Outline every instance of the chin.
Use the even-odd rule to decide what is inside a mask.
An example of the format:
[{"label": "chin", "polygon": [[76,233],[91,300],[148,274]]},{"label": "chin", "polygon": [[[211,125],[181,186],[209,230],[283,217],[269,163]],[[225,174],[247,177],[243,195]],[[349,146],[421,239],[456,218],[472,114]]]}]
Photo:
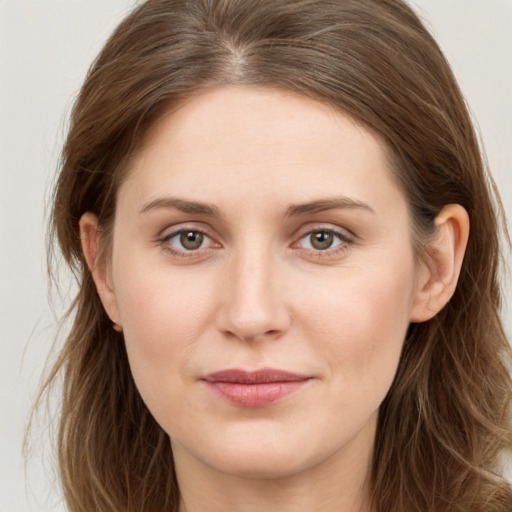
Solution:
[{"label": "chin", "polygon": [[350,444],[351,435],[347,434],[346,439],[329,440],[330,435],[319,439],[306,432],[285,432],[273,431],[269,428],[262,432],[259,428],[252,428],[243,433],[228,432],[227,428],[223,436],[212,439],[204,439],[193,447],[180,445],[180,456],[184,455],[182,449],[198,463],[220,473],[240,478],[267,480],[281,480],[307,471],[335,459],[345,451],[344,447],[346,443]]},{"label": "chin", "polygon": [[311,461],[296,449],[290,453],[284,450],[268,449],[257,449],[238,451],[233,454],[231,449],[224,453],[220,460],[213,461],[217,470],[223,473],[228,474],[234,477],[263,480],[276,480],[285,478],[302,472],[306,470],[311,466],[316,465],[316,461]]}]

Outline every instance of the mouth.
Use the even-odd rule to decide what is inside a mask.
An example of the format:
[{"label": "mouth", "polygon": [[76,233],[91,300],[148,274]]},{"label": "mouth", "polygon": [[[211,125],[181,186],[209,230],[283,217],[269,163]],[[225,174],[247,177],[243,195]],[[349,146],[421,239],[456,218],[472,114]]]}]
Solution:
[{"label": "mouth", "polygon": [[258,408],[267,406],[277,402],[300,389],[310,381],[312,377],[282,370],[267,368],[254,371],[247,371],[239,369],[229,369],[209,374],[201,379],[216,395],[234,405],[239,407]]}]

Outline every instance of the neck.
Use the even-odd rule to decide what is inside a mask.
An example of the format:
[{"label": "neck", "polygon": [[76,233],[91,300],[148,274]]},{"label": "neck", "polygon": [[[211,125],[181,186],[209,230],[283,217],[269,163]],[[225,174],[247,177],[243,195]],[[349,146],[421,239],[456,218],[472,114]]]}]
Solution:
[{"label": "neck", "polygon": [[224,482],[222,486],[212,485],[206,485],[202,488],[186,485],[181,485],[182,495],[179,512],[262,512],[308,512],[312,510],[319,512],[372,512],[368,498],[368,491],[363,487],[354,488],[347,482],[330,483],[314,481],[289,478],[269,481],[252,480]]}]

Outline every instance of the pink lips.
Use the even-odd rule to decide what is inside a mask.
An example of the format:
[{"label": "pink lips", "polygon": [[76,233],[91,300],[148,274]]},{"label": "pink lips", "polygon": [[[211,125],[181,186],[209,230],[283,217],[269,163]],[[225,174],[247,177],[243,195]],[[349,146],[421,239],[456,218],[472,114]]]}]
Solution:
[{"label": "pink lips", "polygon": [[297,390],[309,381],[311,377],[274,369],[263,369],[255,371],[246,371],[238,369],[228,369],[206,375],[203,379],[214,392],[232,404],[241,407],[264,407],[281,399]]}]

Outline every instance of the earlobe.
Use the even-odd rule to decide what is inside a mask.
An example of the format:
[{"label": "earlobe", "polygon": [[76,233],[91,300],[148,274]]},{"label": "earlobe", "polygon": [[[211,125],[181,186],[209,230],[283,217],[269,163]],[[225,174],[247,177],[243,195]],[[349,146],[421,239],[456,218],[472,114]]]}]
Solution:
[{"label": "earlobe", "polygon": [[461,205],[455,204],[445,205],[435,220],[436,231],[434,239],[429,243],[425,249],[426,254],[419,270],[416,294],[410,317],[410,322],[424,322],[436,315],[447,303],[455,291],[460,273],[469,235],[469,217],[466,211]]},{"label": "earlobe", "polygon": [[100,234],[97,216],[90,212],[86,212],[81,218],[79,224],[80,234],[82,249],[86,262],[95,284],[98,294],[107,314],[115,325],[121,326],[115,293],[109,273],[108,265],[100,256]]}]

